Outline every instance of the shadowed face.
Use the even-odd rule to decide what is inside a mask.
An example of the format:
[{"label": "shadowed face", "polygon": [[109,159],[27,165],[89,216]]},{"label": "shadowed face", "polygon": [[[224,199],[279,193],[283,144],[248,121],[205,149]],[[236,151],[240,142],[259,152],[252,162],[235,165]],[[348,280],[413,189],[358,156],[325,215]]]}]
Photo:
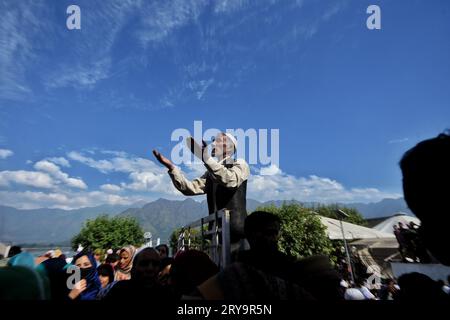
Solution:
[{"label": "shadowed face", "polygon": [[261,227],[257,230],[254,230],[248,238],[249,243],[252,249],[258,250],[262,250],[275,251],[278,249],[278,242],[279,238],[280,226],[278,223],[271,223],[265,225]]},{"label": "shadowed face", "polygon": [[149,250],[145,250],[140,253],[136,258],[136,260],[133,266],[132,275],[132,279],[137,280],[143,281],[148,283],[151,282],[155,282],[158,274],[160,270],[160,258],[159,254],[156,250],[153,249]]},{"label": "shadowed face", "polygon": [[161,258],[166,258],[168,255],[167,248],[164,246],[160,246],[162,247],[158,247],[157,249]]},{"label": "shadowed face", "polygon": [[102,288],[104,288],[108,285],[110,280],[109,277],[110,276],[100,275],[99,274],[99,278]]},{"label": "shadowed face", "polygon": [[213,148],[211,154],[211,155],[220,159],[226,158],[228,156],[232,155],[234,150],[234,145],[226,135],[222,133],[219,133],[216,137],[213,144]]}]

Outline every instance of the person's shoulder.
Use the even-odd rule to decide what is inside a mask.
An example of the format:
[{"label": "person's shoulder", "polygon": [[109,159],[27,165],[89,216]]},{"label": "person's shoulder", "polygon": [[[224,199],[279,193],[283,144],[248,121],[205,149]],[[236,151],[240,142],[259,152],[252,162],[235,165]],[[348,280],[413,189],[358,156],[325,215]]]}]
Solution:
[{"label": "person's shoulder", "polygon": [[249,174],[250,174],[250,168],[248,164],[245,159],[239,158],[234,161],[234,166],[237,166],[244,170]]},{"label": "person's shoulder", "polygon": [[248,164],[245,159],[241,158],[238,158],[233,162],[238,165],[247,166],[248,168]]}]

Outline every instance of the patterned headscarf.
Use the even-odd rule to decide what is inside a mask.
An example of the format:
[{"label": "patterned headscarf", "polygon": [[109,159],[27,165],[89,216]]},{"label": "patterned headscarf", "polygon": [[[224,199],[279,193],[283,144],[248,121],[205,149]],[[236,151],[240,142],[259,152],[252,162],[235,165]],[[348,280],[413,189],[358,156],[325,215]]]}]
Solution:
[{"label": "patterned headscarf", "polygon": [[127,252],[129,257],[128,258],[124,263],[120,262],[119,263],[116,268],[116,275],[115,280],[121,280],[130,279],[131,277],[131,271],[133,263],[133,260],[136,253],[136,249],[134,246],[130,245],[122,248],[119,253],[119,257],[123,252]]}]

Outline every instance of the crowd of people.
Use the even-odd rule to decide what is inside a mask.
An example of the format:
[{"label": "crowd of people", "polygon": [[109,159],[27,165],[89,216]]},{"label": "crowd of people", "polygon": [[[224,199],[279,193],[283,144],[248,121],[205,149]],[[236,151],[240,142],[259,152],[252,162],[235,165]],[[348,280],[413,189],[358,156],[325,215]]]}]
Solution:
[{"label": "crowd of people", "polygon": [[419,235],[419,226],[412,221],[406,225],[399,221],[398,224],[393,226],[393,232],[396,238],[399,245],[399,251],[403,262],[407,262],[430,263],[431,259],[427,252],[425,247]]},{"label": "crowd of people", "polygon": [[[109,249],[105,257],[102,250],[91,251],[83,249],[70,260],[57,251],[37,258],[17,247],[11,249],[5,267],[0,267],[0,299],[27,299],[131,301],[142,300],[288,300],[315,301],[366,300],[431,301],[449,301],[449,286],[442,281],[436,281],[425,275],[415,272],[402,275],[396,280],[390,279],[378,290],[369,290],[363,278],[357,278],[355,283],[347,283],[333,267],[327,256],[317,255],[298,260],[280,251],[278,247],[281,224],[279,217],[268,212],[257,211],[245,217],[244,234],[251,249],[238,251],[232,263],[221,270],[204,252],[191,249],[176,252],[171,258],[167,246],[137,248],[129,244],[115,252]],[[450,220],[449,193],[448,182],[450,178],[450,136],[445,134],[423,142],[405,154],[400,164],[402,170],[405,199],[409,207],[422,222],[419,232],[413,224],[407,228],[398,225],[397,233],[404,245],[405,255],[424,260],[417,250],[418,238],[431,256],[445,265],[450,265],[450,256],[446,233]],[[416,253],[410,253],[411,242],[416,248]]]},{"label": "crowd of people", "polygon": [[[14,299],[91,300],[119,301],[154,300],[176,301],[181,300],[290,300],[315,301],[366,300],[398,300],[405,299],[404,286],[408,299],[417,284],[427,291],[427,297],[443,300],[450,298],[448,285],[443,282],[434,281],[424,275],[412,274],[400,277],[397,282],[391,278],[378,289],[369,289],[364,278],[358,278],[355,283],[343,280],[343,276],[332,265],[328,257],[320,255],[297,260],[281,252],[277,245],[281,224],[280,220],[276,215],[258,210],[247,217],[244,230],[251,249],[238,252],[233,263],[221,271],[205,252],[191,249],[176,252],[173,257],[169,257],[169,249],[167,245],[137,248],[129,245],[115,251],[97,249],[93,251],[83,249],[71,258],[65,257],[60,250],[54,250],[36,258],[17,247],[11,248],[6,267],[0,268],[0,299]],[[80,278],[73,277],[77,270]]]}]

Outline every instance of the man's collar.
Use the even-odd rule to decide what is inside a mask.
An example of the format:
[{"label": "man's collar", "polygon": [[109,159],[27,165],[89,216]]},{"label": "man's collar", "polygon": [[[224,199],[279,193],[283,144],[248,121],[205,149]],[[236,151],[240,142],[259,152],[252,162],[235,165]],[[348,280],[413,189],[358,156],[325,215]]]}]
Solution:
[{"label": "man's collar", "polygon": [[217,162],[220,164],[224,163],[226,161],[232,157],[230,156],[228,156],[219,161]]},{"label": "man's collar", "polygon": [[223,159],[218,161],[218,163],[222,164],[224,162],[229,158],[229,156],[224,158]]}]

